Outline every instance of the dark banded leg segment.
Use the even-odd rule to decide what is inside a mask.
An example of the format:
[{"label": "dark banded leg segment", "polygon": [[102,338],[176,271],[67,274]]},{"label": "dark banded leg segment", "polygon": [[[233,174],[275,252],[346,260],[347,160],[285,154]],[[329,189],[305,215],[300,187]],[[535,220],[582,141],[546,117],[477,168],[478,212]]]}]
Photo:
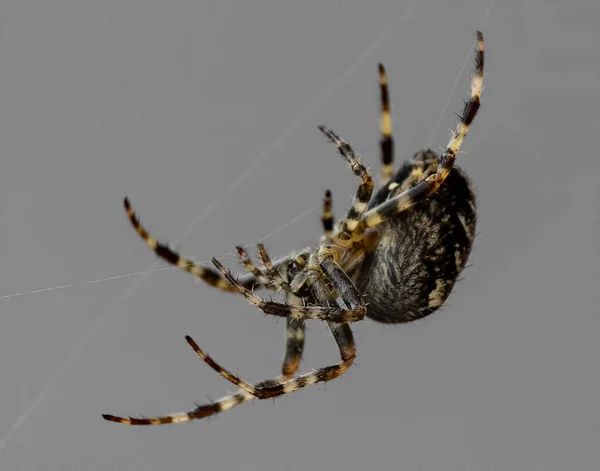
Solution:
[{"label": "dark banded leg segment", "polygon": [[264,273],[254,265],[246,251],[243,247],[237,246],[236,248],[241,261],[244,266],[248,272],[252,274],[255,280],[257,280],[260,285],[266,287],[271,287],[273,283],[272,279],[268,275]]},{"label": "dark banded leg segment", "polygon": [[[151,418],[144,418],[120,417],[106,414],[102,415],[106,420],[131,425],[156,425],[172,423],[181,423],[214,415],[248,401],[256,399],[256,396],[241,389],[234,393],[219,399],[211,404],[200,405],[192,411]],[[275,264],[271,260],[262,244],[257,244],[260,256],[266,269],[266,274],[254,266],[247,253],[241,246],[237,248],[243,263],[258,279],[264,278],[268,283],[285,291],[292,291],[289,285],[279,272],[278,266],[286,266],[292,260],[303,267],[306,262],[306,256],[304,252],[297,255],[289,256]],[[283,375],[269,383],[261,383],[257,386],[268,384],[276,385],[293,376],[299,366],[303,351],[305,326],[303,321],[288,318],[286,333],[286,353],[282,368]],[[294,296],[295,301],[301,303],[300,299]]]},{"label": "dark banded leg segment", "polygon": [[[189,259],[181,256],[166,245],[153,238],[142,224],[136,214],[133,210],[127,197],[124,200],[125,210],[133,227],[145,243],[155,252],[157,256],[169,263],[183,270],[192,274],[209,285],[220,289],[227,292],[234,292],[230,284],[222,278],[218,271],[204,267]],[[246,276],[239,279],[240,284],[248,289],[259,287],[262,284],[253,276]]]},{"label": "dark banded leg segment", "polygon": [[[288,378],[292,377],[298,370],[302,357],[305,341],[305,321],[298,319],[286,318],[286,352],[282,367],[282,373],[283,377]],[[321,243],[325,243],[331,241],[335,222],[332,209],[332,192],[328,189],[323,200],[322,215],[321,220],[322,222],[323,234],[321,238]],[[301,305],[302,300],[292,294],[289,299],[293,305]]]},{"label": "dark banded leg segment", "polygon": [[[304,346],[305,334],[305,324],[303,320],[289,317],[286,320],[286,351],[282,367],[282,371],[283,377],[288,378],[292,376],[298,370],[302,355]],[[289,283],[283,277],[277,268],[274,266],[268,253],[262,244],[257,244],[258,252],[265,269],[265,274],[273,285],[277,286],[283,291],[287,293],[288,299],[295,305],[302,306],[302,301],[294,293]]]},{"label": "dark banded leg segment", "polygon": [[355,286],[339,266],[333,259],[328,259],[326,265],[331,273],[324,273],[338,294],[351,293],[345,301],[351,300],[349,309],[342,309],[337,307],[317,306],[296,306],[270,301],[265,301],[239,284],[231,274],[217,259],[213,258],[213,263],[221,272],[224,278],[230,282],[236,291],[243,295],[248,301],[266,314],[302,320],[315,319],[337,323],[356,322],[362,320],[366,314],[366,306],[363,302]]},{"label": "dark banded leg segment", "polygon": [[244,402],[257,398],[262,399],[274,397],[295,391],[309,385],[334,379],[344,373],[352,364],[356,356],[356,352],[352,333],[348,324],[328,324],[337,343],[342,361],[336,365],[323,368],[291,379],[281,378],[259,382],[256,386],[243,381],[220,366],[200,349],[191,337],[185,336],[188,343],[205,362],[227,379],[239,386],[243,385],[240,391],[222,398],[211,404],[199,405],[191,411],[150,418],[121,417],[107,414],[103,414],[103,418],[109,421],[131,425],[157,425],[173,423],[181,423],[208,417],[230,409]]},{"label": "dark banded leg segment", "polygon": [[257,246],[258,252],[262,262],[265,269],[265,276],[269,279],[270,283],[276,286],[280,289],[291,294],[292,290],[289,284],[283,277],[277,268],[273,264],[270,257],[267,252],[263,245],[259,243]]},{"label": "dark banded leg segment", "polygon": [[[305,341],[305,321],[300,319],[286,318],[286,351],[282,367],[282,374],[284,378],[290,378],[297,372],[302,358]],[[334,223],[334,218],[332,210],[332,192],[328,189],[323,200],[322,215],[321,219],[323,230],[323,235],[321,238],[321,244],[330,241],[333,233]],[[289,301],[295,305],[301,305],[302,300],[292,293],[290,295]]]},{"label": "dark banded leg segment", "polygon": [[[131,207],[129,200],[125,197],[124,204],[126,212],[133,227],[145,243],[161,258],[167,262],[193,275],[210,285],[227,292],[235,292],[230,283],[223,279],[219,272],[207,267],[202,266],[193,261],[182,256],[164,244],[153,238],[142,224],[136,214]],[[249,258],[244,248],[238,246],[237,251],[243,264],[250,273],[238,277],[238,283],[248,289],[254,289],[263,288],[276,289],[268,277],[255,267]],[[275,268],[285,267],[294,260],[298,264],[302,264],[306,254],[304,253],[291,254],[273,262]]]},{"label": "dark banded leg segment", "polygon": [[234,394],[223,397],[212,404],[200,405],[194,409],[188,412],[178,413],[157,417],[148,418],[142,417],[138,418],[134,417],[123,417],[106,414],[102,414],[103,418],[108,421],[130,425],[157,425],[175,423],[181,423],[204,418],[229,409],[248,400],[256,398],[242,389]]},{"label": "dark banded leg segment", "polygon": [[471,96],[465,103],[462,113],[459,117],[459,121],[444,152],[440,157],[437,172],[431,175],[414,187],[388,200],[376,207],[371,209],[363,214],[359,226],[361,231],[375,226],[413,206],[423,199],[437,191],[448,176],[454,165],[455,158],[480,107],[480,97],[482,89],[484,65],[484,46],[482,33],[477,31],[477,42],[474,72],[471,79]]},{"label": "dark banded leg segment", "polygon": [[480,99],[483,83],[484,61],[484,45],[482,33],[477,31],[477,42],[475,60],[475,67],[471,79],[471,95],[464,105],[462,113],[459,117],[459,122],[454,131],[445,151],[441,156],[438,171],[438,176],[435,191],[448,175],[453,166],[457,154],[468,132],[469,128],[477,114],[480,106]]},{"label": "dark banded leg segment", "polygon": [[331,130],[324,126],[318,126],[319,130],[325,134],[333,143],[350,166],[354,174],[362,179],[356,193],[351,207],[348,212],[346,219],[341,222],[338,232],[335,237],[342,240],[348,240],[353,232],[359,224],[360,218],[365,210],[371,198],[374,186],[373,179],[365,167],[359,160],[351,146],[342,139]]},{"label": "dark banded leg segment", "polygon": [[291,318],[286,318],[286,352],[282,367],[282,374],[284,378],[290,378],[295,374],[299,367],[303,354],[305,339],[305,321]]},{"label": "dark banded leg segment", "polygon": [[[102,414],[103,418],[108,421],[130,425],[156,425],[187,422],[208,417],[230,409],[245,402],[256,399],[255,396],[242,389],[234,393],[223,397],[210,404],[199,405],[191,411],[171,414],[163,416],[149,418],[143,417],[136,418],[132,417],[123,417],[106,414]],[[281,378],[272,382],[274,386],[285,379]],[[261,383],[256,386],[260,386]]]},{"label": "dark banded leg segment", "polygon": [[393,174],[394,142],[392,134],[392,129],[388,85],[387,76],[383,65],[379,63],[379,77],[381,96],[381,128],[380,151],[382,167],[381,172],[381,186],[384,186],[389,181]]},{"label": "dark banded leg segment", "polygon": [[187,336],[186,339],[195,352],[212,368],[225,378],[245,391],[259,399],[273,398],[278,396],[296,391],[310,385],[331,380],[343,374],[352,364],[356,356],[356,351],[352,333],[348,324],[340,324],[328,323],[339,348],[342,361],[338,364],[321,368],[312,372],[303,374],[297,377],[283,381],[271,380],[264,381],[255,386],[241,379],[217,363],[199,347],[191,337]]},{"label": "dark banded leg segment", "polygon": [[332,195],[330,190],[326,190],[325,195],[323,202],[322,216],[321,218],[323,229],[323,235],[321,238],[321,243],[324,243],[330,241],[332,237],[334,226],[334,219],[332,209]]},{"label": "dark banded leg segment", "polygon": [[[288,378],[292,377],[298,369],[301,361],[304,348],[305,338],[305,321],[298,319],[286,318],[286,352],[282,367],[282,373],[283,377]],[[330,190],[326,190],[323,201],[322,216],[321,218],[323,230],[323,235],[321,239],[321,244],[330,241],[333,233],[334,223],[334,218],[332,210],[332,194]],[[292,293],[289,299],[293,305],[301,305],[302,301]]]}]

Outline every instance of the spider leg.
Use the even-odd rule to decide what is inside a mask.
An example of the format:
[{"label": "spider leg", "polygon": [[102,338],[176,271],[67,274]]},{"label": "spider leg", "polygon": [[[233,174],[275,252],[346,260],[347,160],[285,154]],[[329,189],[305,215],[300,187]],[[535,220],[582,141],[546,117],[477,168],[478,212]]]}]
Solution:
[{"label": "spider leg", "polygon": [[[282,367],[282,373],[284,377],[291,377],[297,370],[299,366],[303,352],[305,335],[305,325],[303,320],[291,318],[290,317],[286,319],[286,351]],[[288,298],[293,304],[302,305],[301,299],[295,296],[289,283],[283,277],[279,271],[273,264],[266,250],[262,244],[257,244],[259,255],[266,270],[265,276],[269,279],[271,283],[287,293]]]},{"label": "spider leg", "polygon": [[[124,200],[125,210],[132,225],[144,242],[155,252],[158,257],[175,266],[194,275],[208,284],[224,291],[230,292],[234,291],[228,282],[222,278],[218,272],[210,268],[204,267],[191,260],[181,256],[166,245],[155,239],[151,236],[146,228],[141,224],[140,220],[132,208],[127,196]],[[240,280],[241,284],[249,289],[260,285],[259,281],[253,277],[247,277]]]},{"label": "spider leg", "polygon": [[244,385],[239,391],[221,398],[211,404],[200,405],[190,411],[149,418],[122,417],[108,414],[102,414],[104,420],[131,425],[156,425],[187,422],[211,416],[230,409],[245,402],[259,398],[274,397],[298,390],[308,385],[330,380],[344,373],[352,364],[355,358],[356,354],[352,333],[348,324],[335,325],[331,323],[329,326],[338,345],[342,360],[339,364],[327,367],[290,379],[280,377],[274,380],[267,380],[254,385],[245,382],[225,370],[217,364],[200,349],[192,338],[187,335],[186,339],[199,356],[210,366],[235,384]]},{"label": "spider leg", "polygon": [[[321,259],[320,266],[325,275],[325,279],[332,284],[335,292],[350,310],[360,310],[365,316],[367,310],[366,305],[355,284],[349,277],[345,270],[341,268],[334,258],[328,255],[324,257],[319,254],[319,259]],[[327,319],[331,322],[335,321],[332,319]],[[352,322],[351,320],[341,322]]]},{"label": "spider leg", "polygon": [[251,273],[255,279],[259,282],[261,286],[270,286],[273,284],[273,280],[254,265],[244,248],[240,246],[236,247],[239,256],[242,263],[249,273]]},{"label": "spider leg", "polygon": [[[305,338],[305,320],[288,317],[286,320],[286,352],[282,368],[282,373],[285,378],[290,378],[295,374],[299,367],[304,348]],[[332,211],[332,194],[330,190],[326,190],[323,202],[322,215],[321,219],[323,228],[323,235],[321,239],[321,244],[330,241],[332,236],[334,225],[334,219]],[[302,302],[300,298],[296,296],[291,292],[288,299],[292,304],[300,306]]]},{"label": "spider leg", "polygon": [[411,189],[404,192],[367,211],[362,215],[358,230],[364,230],[375,226],[405,210],[410,208],[425,198],[437,191],[452,170],[456,156],[475,117],[480,106],[480,98],[482,87],[484,64],[484,46],[482,33],[477,31],[477,43],[475,61],[475,69],[471,79],[471,96],[465,103],[462,113],[459,117],[459,121],[444,152],[440,157],[437,172],[431,175]]},{"label": "spider leg", "polygon": [[212,368],[222,376],[248,393],[260,399],[272,398],[298,390],[310,385],[331,380],[343,374],[352,364],[356,356],[356,352],[352,332],[347,323],[340,324],[328,322],[328,324],[340,351],[341,362],[335,365],[329,366],[286,380],[270,380],[264,381],[255,386],[241,379],[217,363],[199,347],[191,337],[187,336],[186,339],[195,352]]},{"label": "spider leg", "polygon": [[[302,356],[304,346],[305,332],[305,325],[303,320],[291,318],[286,318],[286,351],[282,367],[282,373],[284,377],[291,377],[298,369]],[[279,271],[273,264],[267,252],[262,244],[257,244],[259,255],[266,270],[266,277],[268,277],[271,283],[287,293],[288,300],[300,306],[302,302],[294,293],[289,283],[283,277]]]},{"label": "spider leg", "polygon": [[258,252],[264,267],[266,271],[266,276],[270,281],[271,283],[275,285],[280,289],[288,293],[292,293],[292,289],[288,282],[285,280],[277,268],[275,267],[263,245],[259,243],[257,246]]},{"label": "spider leg", "polygon": [[299,367],[301,361],[304,348],[305,338],[305,321],[300,319],[286,318],[286,350],[284,360],[282,366],[282,374],[284,378],[290,378],[295,374]]},{"label": "spider leg", "polygon": [[[124,417],[107,414],[102,414],[103,418],[108,421],[130,425],[157,425],[175,423],[181,423],[208,417],[230,409],[245,402],[256,399],[257,397],[241,389],[234,393],[223,397],[210,404],[199,405],[194,409],[190,411],[149,418]],[[279,379],[272,384],[279,384]]]},{"label": "spider leg", "polygon": [[323,228],[323,234],[321,238],[321,243],[325,243],[331,241],[334,227],[334,219],[332,211],[332,195],[330,190],[326,190],[325,197],[323,201],[322,218],[321,217]]},{"label": "spider leg", "polygon": [[[227,292],[235,292],[236,290],[225,280],[221,276],[219,272],[207,267],[204,267],[193,261],[180,255],[165,244],[153,238],[142,224],[132,208],[127,196],[124,200],[124,205],[126,212],[133,227],[145,243],[155,252],[158,257],[175,266],[194,275],[198,278],[210,285]],[[260,271],[255,272],[249,268],[253,267],[252,263],[248,266],[240,253],[241,260],[252,273],[241,276],[238,281],[241,285],[248,289],[254,289],[262,287],[271,288],[269,285],[263,285],[269,278],[258,276]],[[298,261],[302,253],[287,256],[274,262],[275,266],[284,266],[294,260]]]},{"label": "spider leg", "polygon": [[[288,317],[286,320],[286,351],[282,367],[282,371],[283,377],[288,378],[292,377],[298,369],[300,364],[304,348],[305,338],[305,321]],[[322,215],[321,219],[323,227],[323,234],[321,238],[321,244],[330,241],[332,236],[334,225],[334,219],[332,211],[332,195],[330,190],[326,190],[323,202]],[[301,306],[302,300],[293,293],[299,291],[299,285],[294,292],[289,284],[290,290],[288,293],[288,300],[293,305]],[[265,251],[266,258],[268,259],[268,255]],[[263,258],[263,264],[266,259]]]},{"label": "spider leg", "polygon": [[393,173],[394,145],[394,140],[392,134],[392,127],[390,109],[388,85],[387,77],[385,69],[383,65],[379,63],[379,77],[381,97],[381,128],[380,151],[382,165],[381,174],[381,186],[384,186],[390,179]]},{"label": "spider leg", "polygon": [[186,422],[210,416],[229,409],[239,404],[255,397],[245,391],[241,390],[233,394],[224,397],[211,404],[202,405],[188,412],[176,413],[163,416],[148,418],[124,417],[107,414],[102,414],[103,418],[108,421],[130,425],[156,425]]},{"label": "spider leg", "polygon": [[[282,367],[282,373],[285,378],[290,378],[295,374],[299,367],[304,349],[305,337],[305,320],[288,317],[286,320],[286,352]],[[321,243],[330,242],[333,233],[334,219],[332,209],[332,194],[330,190],[326,190],[324,199],[323,200],[322,215],[321,219],[323,228],[323,234],[321,238]],[[302,300],[291,292],[289,295],[288,301],[295,305],[301,306]]]},{"label": "spider leg", "polygon": [[228,270],[214,257],[212,262],[221,272],[224,278],[228,280],[234,288],[250,302],[266,314],[282,317],[305,320],[310,319],[324,320],[336,323],[355,322],[362,320],[366,314],[366,307],[355,286],[338,264],[331,257],[321,264],[321,272],[327,282],[333,283],[335,290],[340,294],[344,293],[344,299],[350,301],[349,309],[342,309],[338,307],[320,306],[298,306],[270,301],[265,301],[238,283]]},{"label": "spider leg", "polygon": [[318,129],[326,135],[331,140],[350,166],[355,175],[360,177],[361,181],[354,198],[352,205],[349,210],[346,217],[341,223],[335,237],[337,239],[346,240],[350,239],[352,233],[357,227],[361,217],[367,206],[372,194],[374,186],[373,179],[365,167],[359,160],[351,146],[342,139],[331,130],[324,126],[319,126]]},{"label": "spider leg", "polygon": [[[282,367],[282,373],[284,377],[291,377],[297,370],[299,366],[303,352],[305,336],[305,325],[303,320],[290,317],[286,318],[286,351]],[[271,281],[271,283],[277,286],[282,290],[286,292],[288,299],[294,305],[302,306],[302,300],[296,296],[289,283],[283,277],[279,271],[273,264],[266,250],[262,244],[257,244],[259,255],[266,270],[266,275]]]},{"label": "spider leg", "polygon": [[[133,425],[154,425],[185,422],[210,416],[229,409],[245,402],[256,399],[255,395],[251,394],[244,389],[240,389],[234,393],[223,397],[211,404],[200,405],[191,411],[150,418],[121,417],[107,414],[102,415],[108,421]],[[305,267],[307,256],[305,252],[292,256],[285,257],[284,262],[272,262],[262,244],[257,244],[261,258],[266,269],[266,274],[254,266],[246,252],[241,246],[237,248],[243,263],[249,271],[256,275],[256,278],[263,277],[268,283],[286,291],[290,290],[289,294],[291,302],[301,304],[302,300],[291,293],[291,288],[280,273],[278,267],[286,265],[293,260],[300,267]],[[297,371],[303,353],[305,328],[304,321],[288,318],[286,332],[286,353],[282,368],[283,375],[273,381],[260,383],[257,387],[271,384],[276,385],[289,378]]]}]

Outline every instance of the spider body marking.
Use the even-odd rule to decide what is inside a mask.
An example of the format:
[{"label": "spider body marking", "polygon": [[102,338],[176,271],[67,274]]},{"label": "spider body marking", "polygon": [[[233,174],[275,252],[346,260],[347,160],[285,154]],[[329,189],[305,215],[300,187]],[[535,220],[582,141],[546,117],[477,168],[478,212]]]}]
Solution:
[{"label": "spider body marking", "polygon": [[[322,219],[323,231],[319,244],[290,254],[279,260],[272,261],[264,247],[258,243],[258,252],[263,268],[257,267],[242,247],[237,247],[240,260],[248,273],[236,279],[216,258],[212,260],[217,270],[202,266],[182,256],[152,237],[142,225],[126,197],[124,203],[129,220],[142,239],[159,257],[215,287],[227,292],[237,292],[266,314],[286,318],[286,352],[280,377],[253,384],[246,382],[223,367],[203,351],[191,337],[185,336],[188,344],[204,362],[241,389],[210,404],[199,405],[191,411],[150,418],[129,418],[103,414],[106,420],[133,425],[150,425],[185,422],[213,415],[250,400],[272,398],[321,382],[333,380],[349,369],[357,355],[350,324],[366,317],[386,324],[410,322],[429,315],[439,309],[451,292],[470,255],[476,228],[476,200],[467,174],[453,163],[480,105],[484,64],[483,35],[478,31],[474,73],[471,78],[471,92],[444,152],[438,156],[430,149],[419,151],[394,174],[393,169],[394,151],[387,79],[384,67],[379,65],[381,100],[381,184],[375,195],[373,179],[348,143],[324,126],[318,127],[336,147],[360,182],[347,216],[334,225],[331,193],[327,190],[323,205]],[[337,344],[340,356],[339,363],[296,376],[304,348],[305,322],[311,318],[326,322]],[[284,302],[266,301],[253,292],[260,288],[284,292]]]}]

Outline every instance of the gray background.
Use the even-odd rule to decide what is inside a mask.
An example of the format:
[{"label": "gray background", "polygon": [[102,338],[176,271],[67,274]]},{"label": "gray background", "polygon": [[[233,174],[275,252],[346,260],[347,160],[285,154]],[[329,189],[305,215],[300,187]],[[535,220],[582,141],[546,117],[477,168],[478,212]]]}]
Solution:
[{"label": "gray background", "polygon": [[[203,469],[394,469],[593,470],[599,461],[598,360],[598,113],[598,9],[594,1],[496,1],[483,25],[490,3],[477,1],[203,1],[54,1],[3,2],[1,14],[1,186],[0,469]],[[357,148],[378,178],[379,111],[376,64],[382,60],[388,69],[398,162],[429,143],[443,147],[469,89],[469,62],[446,109],[446,103],[479,28],[485,33],[487,66],[481,110],[458,160],[472,177],[480,200],[480,227],[470,266],[441,314],[397,328],[366,321],[353,326],[359,350],[358,365],[337,381],[272,401],[245,404],[214,419],[179,425],[139,428],[104,422],[100,413],[150,416],[179,411],[223,394],[232,387],[198,359],[183,340],[189,333],[221,363],[253,382],[278,374],[283,353],[283,322],[264,317],[241,298],[219,292],[174,269],[95,282],[164,266],[138,238],[122,211],[122,196],[129,195],[144,224],[160,239],[178,243],[183,252],[203,262],[215,255],[235,270],[234,245],[254,243],[312,207],[314,212],[265,239],[266,246],[276,257],[318,238],[320,202],[325,187],[333,189],[335,215],[341,216],[350,203],[357,181],[315,126],[328,124]],[[323,324],[310,323],[303,371],[338,361],[336,347]]]}]

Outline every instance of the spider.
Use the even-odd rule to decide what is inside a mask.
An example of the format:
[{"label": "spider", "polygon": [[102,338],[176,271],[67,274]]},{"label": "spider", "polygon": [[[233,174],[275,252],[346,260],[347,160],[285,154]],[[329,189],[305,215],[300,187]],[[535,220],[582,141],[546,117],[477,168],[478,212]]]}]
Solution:
[{"label": "spider", "polygon": [[[248,383],[221,366],[201,349],[191,337],[186,336],[187,342],[204,362],[241,389],[210,404],[199,405],[191,411],[152,418],[139,418],[102,415],[106,420],[133,425],[150,425],[185,422],[210,416],[252,399],[274,398],[320,382],[330,381],[346,372],[355,361],[356,351],[350,324],[368,318],[387,324],[407,323],[427,316],[439,309],[450,294],[471,253],[476,227],[476,199],[468,176],[453,163],[480,105],[484,64],[484,46],[482,32],[477,32],[475,66],[471,81],[471,92],[445,150],[440,156],[430,149],[419,151],[393,174],[394,144],[391,121],[387,77],[383,65],[379,64],[379,79],[381,95],[381,187],[374,193],[373,179],[348,143],[327,127],[319,125],[319,130],[332,142],[360,181],[351,206],[345,218],[335,225],[332,213],[332,195],[328,189],[324,200],[322,216],[323,233],[318,244],[290,254],[273,262],[262,244],[256,245],[263,268],[258,268],[242,247],[237,247],[239,256],[248,273],[236,279],[216,258],[211,259],[217,270],[202,266],[180,255],[152,237],[143,226],[125,197],[124,206],[131,223],[141,237],[159,257],[223,291],[238,293],[266,314],[286,318],[286,349],[281,376],[255,385]],[[337,344],[341,359],[339,363],[296,376],[304,348],[305,320],[316,319],[326,322]],[[253,293],[259,287],[284,293],[286,302],[265,301]]]}]

